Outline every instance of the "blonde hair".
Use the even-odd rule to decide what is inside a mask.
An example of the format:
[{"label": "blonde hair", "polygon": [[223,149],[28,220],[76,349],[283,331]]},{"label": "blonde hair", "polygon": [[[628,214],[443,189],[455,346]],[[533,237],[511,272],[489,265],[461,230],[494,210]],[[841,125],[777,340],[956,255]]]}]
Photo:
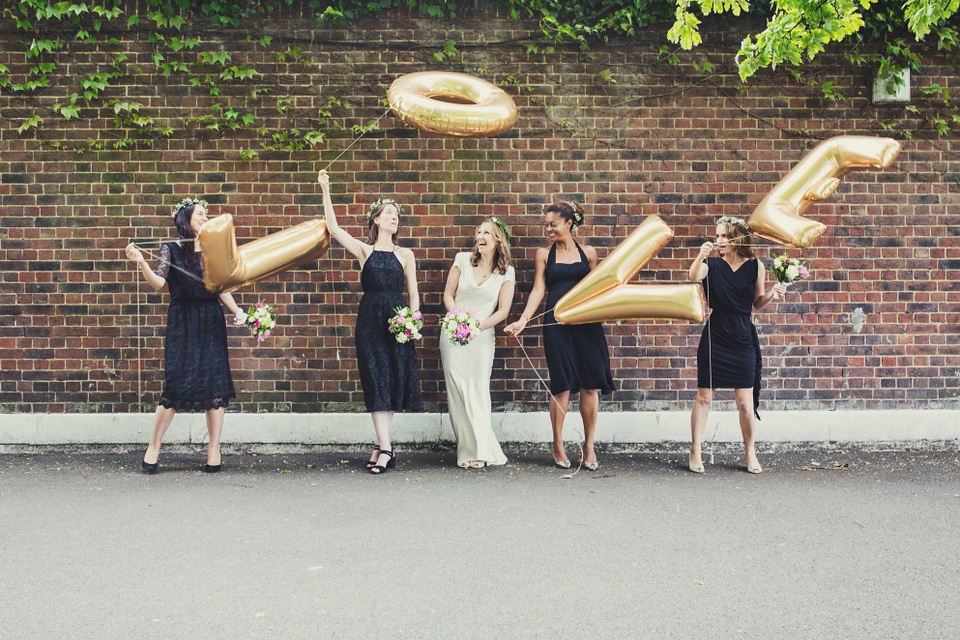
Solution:
[{"label": "blonde hair", "polygon": [[[496,244],[494,255],[494,270],[505,275],[511,263],[510,249],[507,237],[502,228],[498,225],[489,217],[476,226],[476,233],[478,233],[484,224],[489,224],[492,230],[492,235]],[[475,246],[472,252],[471,259],[471,264],[476,267],[479,263],[481,258],[478,248]]]}]

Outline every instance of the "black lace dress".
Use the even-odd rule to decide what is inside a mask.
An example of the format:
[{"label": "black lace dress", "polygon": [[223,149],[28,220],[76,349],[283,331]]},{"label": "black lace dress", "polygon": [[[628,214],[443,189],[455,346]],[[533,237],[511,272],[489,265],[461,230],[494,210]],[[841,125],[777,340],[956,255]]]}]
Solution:
[{"label": "black lace dress", "polygon": [[[161,248],[157,273],[167,281],[170,297],[164,348],[165,386],[159,402],[160,406],[186,412],[204,411],[227,407],[229,400],[236,397],[228,359],[226,324],[218,294],[207,292],[202,280],[202,264],[200,255],[196,254],[192,265],[187,265],[183,251],[178,243],[164,243]],[[198,279],[189,276],[178,269],[184,269]]]},{"label": "black lace dress", "polygon": [[580,261],[568,264],[556,262],[556,245],[551,246],[545,271],[545,283],[548,289],[543,332],[543,343],[550,379],[550,391],[553,396],[565,391],[577,392],[581,389],[599,389],[602,394],[612,393],[615,388],[610,366],[609,351],[601,322],[572,325],[557,325],[553,311],[557,301],[590,272],[589,262],[584,252],[577,243]]},{"label": "black lace dress", "polygon": [[408,306],[402,296],[405,282],[403,268],[394,252],[373,250],[364,263],[361,273],[361,284],[364,293],[360,300],[355,335],[355,343],[362,388],[367,411],[422,411],[418,365],[413,342],[398,344],[388,329],[388,321],[394,314],[394,308]]},{"label": "black lace dress", "polygon": [[757,331],[751,319],[759,267],[756,259],[747,260],[735,272],[723,258],[707,258],[708,273],[702,282],[711,312],[702,333],[697,353],[698,375],[698,387],[715,389],[722,388],[753,388],[754,410],[758,417],[759,398],[762,361]]}]

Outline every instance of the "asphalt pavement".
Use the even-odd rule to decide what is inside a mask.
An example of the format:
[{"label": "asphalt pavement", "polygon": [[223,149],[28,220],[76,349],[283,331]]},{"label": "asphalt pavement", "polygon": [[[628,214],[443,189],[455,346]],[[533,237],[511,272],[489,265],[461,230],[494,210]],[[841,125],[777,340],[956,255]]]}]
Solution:
[{"label": "asphalt pavement", "polygon": [[0,639],[261,638],[960,638],[960,459],[951,451],[875,452],[830,450],[761,455],[764,474],[748,475],[735,451],[717,455],[702,477],[688,472],[682,453],[601,453],[599,471],[572,474],[554,468],[544,448],[505,447],[511,463],[504,467],[463,471],[450,450],[399,451],[397,468],[378,478],[365,472],[361,451],[225,456],[221,474],[203,474],[201,452],[162,452],[160,473],[149,477],[139,471],[140,452],[0,455]]}]

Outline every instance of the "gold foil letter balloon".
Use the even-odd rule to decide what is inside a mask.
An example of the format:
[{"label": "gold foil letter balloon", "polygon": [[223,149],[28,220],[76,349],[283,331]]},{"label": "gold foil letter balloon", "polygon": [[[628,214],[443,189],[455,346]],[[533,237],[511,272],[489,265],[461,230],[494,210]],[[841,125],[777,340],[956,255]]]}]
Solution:
[{"label": "gold foil letter balloon", "polygon": [[323,219],[313,219],[245,244],[241,247],[237,246],[232,216],[225,214],[210,220],[201,227],[198,239],[201,248],[205,288],[214,293],[231,290],[260,280],[317,259],[325,253],[329,245],[330,239]]},{"label": "gold foil letter balloon", "polygon": [[664,285],[631,285],[626,283],[642,269],[673,237],[673,230],[657,216],[650,216],[594,269],[557,302],[554,312],[555,319],[562,324],[579,324],[591,322],[644,318],[664,318],[681,319],[699,322],[703,320],[704,308],[700,284]]},{"label": "gold foil letter balloon", "polygon": [[498,135],[507,131],[514,125],[518,116],[517,109],[511,97],[500,88],[484,80],[464,74],[451,72],[419,72],[402,76],[391,84],[387,96],[391,108],[402,121],[424,131],[458,137],[484,137]]},{"label": "gold foil letter balloon", "polygon": [[839,185],[841,177],[850,170],[861,168],[883,169],[890,166],[899,154],[901,144],[890,138],[849,135],[831,138],[821,143],[807,154],[767,195],[756,208],[747,223],[753,233],[779,243],[801,248],[809,247],[827,229],[822,223],[801,217],[813,203],[831,196]]}]

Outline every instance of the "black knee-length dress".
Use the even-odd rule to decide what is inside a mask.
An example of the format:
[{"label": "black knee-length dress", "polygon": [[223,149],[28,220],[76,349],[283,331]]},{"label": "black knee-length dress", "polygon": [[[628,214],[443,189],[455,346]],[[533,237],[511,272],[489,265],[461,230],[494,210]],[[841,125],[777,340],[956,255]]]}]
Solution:
[{"label": "black knee-length dress", "polygon": [[545,283],[548,289],[543,334],[543,343],[550,379],[550,389],[552,396],[566,391],[577,392],[581,389],[597,389],[603,394],[611,393],[616,389],[610,367],[609,351],[602,324],[594,323],[571,325],[557,325],[553,311],[558,300],[590,272],[589,262],[583,250],[576,244],[580,257],[580,262],[567,264],[556,262],[556,244],[550,248],[545,271]]},{"label": "black knee-length dress", "polygon": [[702,282],[711,312],[702,333],[697,353],[698,375],[698,387],[715,389],[722,388],[753,388],[754,412],[758,414],[761,369],[762,363],[758,335],[751,318],[760,261],[753,259],[746,260],[735,272],[723,258],[707,258],[708,273]]},{"label": "black knee-length dress", "polygon": [[422,411],[418,365],[413,342],[399,344],[388,329],[388,321],[394,314],[394,308],[408,306],[402,296],[405,282],[402,264],[393,251],[380,251],[374,250],[365,261],[361,273],[362,296],[360,301],[355,334],[355,344],[366,411]]},{"label": "black knee-length dress", "polygon": [[185,412],[205,411],[227,407],[230,399],[236,397],[229,364],[225,318],[218,294],[208,292],[204,286],[201,254],[195,253],[193,263],[188,266],[182,247],[177,243],[164,243],[161,248],[157,273],[166,280],[171,300],[168,309],[164,351],[165,384],[159,405]]}]

